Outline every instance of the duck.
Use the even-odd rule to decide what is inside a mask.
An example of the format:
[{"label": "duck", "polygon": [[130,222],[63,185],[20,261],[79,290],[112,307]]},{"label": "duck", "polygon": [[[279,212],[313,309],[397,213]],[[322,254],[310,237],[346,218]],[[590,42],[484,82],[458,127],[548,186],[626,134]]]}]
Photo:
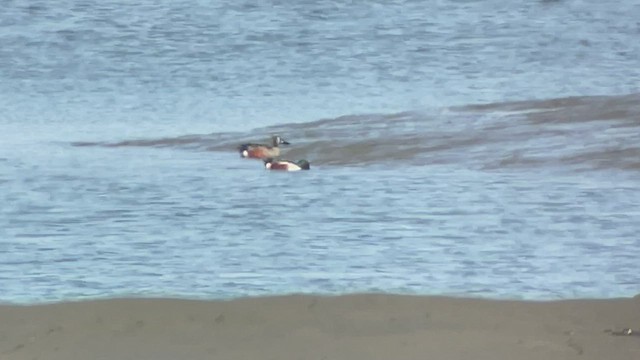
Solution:
[{"label": "duck", "polygon": [[289,171],[310,170],[310,164],[307,160],[303,159],[296,161],[287,160],[283,159],[279,159],[267,158],[264,162],[265,169],[270,170]]},{"label": "duck", "polygon": [[242,158],[255,158],[260,159],[273,158],[277,158],[280,154],[279,145],[289,145],[291,144],[277,135],[271,137],[272,142],[271,146],[264,144],[249,143],[243,144],[238,147],[238,150]]}]

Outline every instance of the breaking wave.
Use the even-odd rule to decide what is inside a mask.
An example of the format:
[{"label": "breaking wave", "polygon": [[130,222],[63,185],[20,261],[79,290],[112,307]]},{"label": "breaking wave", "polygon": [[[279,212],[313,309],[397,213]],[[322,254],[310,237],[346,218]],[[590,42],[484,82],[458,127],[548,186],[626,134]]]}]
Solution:
[{"label": "breaking wave", "polygon": [[316,164],[340,166],[360,166],[374,163],[408,165],[453,164],[479,169],[530,168],[550,167],[573,171],[585,171],[607,169],[640,170],[640,93],[623,96],[592,96],[463,106],[432,111],[421,111],[386,114],[351,115],[303,123],[284,124],[256,129],[243,133],[219,133],[152,139],[133,139],[110,143],[90,142],[75,142],[74,146],[143,147],[164,147],[202,151],[235,152],[237,145],[244,142],[267,141],[271,134],[279,134],[291,142],[291,146],[283,149],[283,157],[295,159],[304,158]]}]

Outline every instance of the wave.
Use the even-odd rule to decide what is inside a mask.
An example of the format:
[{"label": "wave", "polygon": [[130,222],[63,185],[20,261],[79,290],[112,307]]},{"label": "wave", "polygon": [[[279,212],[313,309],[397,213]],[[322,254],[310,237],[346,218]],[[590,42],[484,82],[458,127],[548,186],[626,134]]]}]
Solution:
[{"label": "wave", "polygon": [[461,106],[427,111],[417,111],[388,114],[351,115],[302,123],[292,123],[255,129],[244,133],[220,133],[152,139],[134,139],[111,143],[89,142],[74,142],[74,146],[137,147],[164,147],[206,151],[234,152],[238,144],[250,141],[267,140],[271,134],[280,134],[294,144],[284,149],[284,157],[295,159],[304,158],[317,165],[360,166],[371,164],[402,165],[458,164],[465,167],[485,169],[553,167],[576,171],[607,169],[640,170],[640,93],[622,96],[593,96]]}]

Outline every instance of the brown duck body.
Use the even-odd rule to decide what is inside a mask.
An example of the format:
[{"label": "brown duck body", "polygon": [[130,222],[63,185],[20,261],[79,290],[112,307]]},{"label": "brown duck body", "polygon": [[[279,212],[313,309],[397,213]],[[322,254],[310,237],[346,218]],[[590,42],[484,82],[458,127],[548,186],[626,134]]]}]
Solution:
[{"label": "brown duck body", "polygon": [[279,144],[288,145],[290,144],[279,136],[276,135],[272,137],[272,145],[249,143],[243,144],[238,147],[238,150],[242,158],[255,158],[259,159],[274,158],[278,157],[280,155],[280,151]]}]

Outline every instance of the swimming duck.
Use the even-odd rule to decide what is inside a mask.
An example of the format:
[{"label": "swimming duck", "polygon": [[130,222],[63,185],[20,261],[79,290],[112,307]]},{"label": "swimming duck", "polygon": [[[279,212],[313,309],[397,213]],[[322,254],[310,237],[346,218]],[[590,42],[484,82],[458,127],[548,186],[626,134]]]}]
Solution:
[{"label": "swimming duck", "polygon": [[269,158],[264,160],[265,169],[272,170],[290,171],[309,170],[310,168],[310,163],[306,160],[302,159],[295,162],[293,161],[281,159],[275,159]]},{"label": "swimming duck", "polygon": [[270,146],[263,144],[248,143],[240,145],[238,149],[242,158],[256,158],[260,159],[273,158],[278,157],[280,154],[279,144],[288,145],[291,144],[286,141],[279,136],[275,134],[272,138],[272,145]]}]

